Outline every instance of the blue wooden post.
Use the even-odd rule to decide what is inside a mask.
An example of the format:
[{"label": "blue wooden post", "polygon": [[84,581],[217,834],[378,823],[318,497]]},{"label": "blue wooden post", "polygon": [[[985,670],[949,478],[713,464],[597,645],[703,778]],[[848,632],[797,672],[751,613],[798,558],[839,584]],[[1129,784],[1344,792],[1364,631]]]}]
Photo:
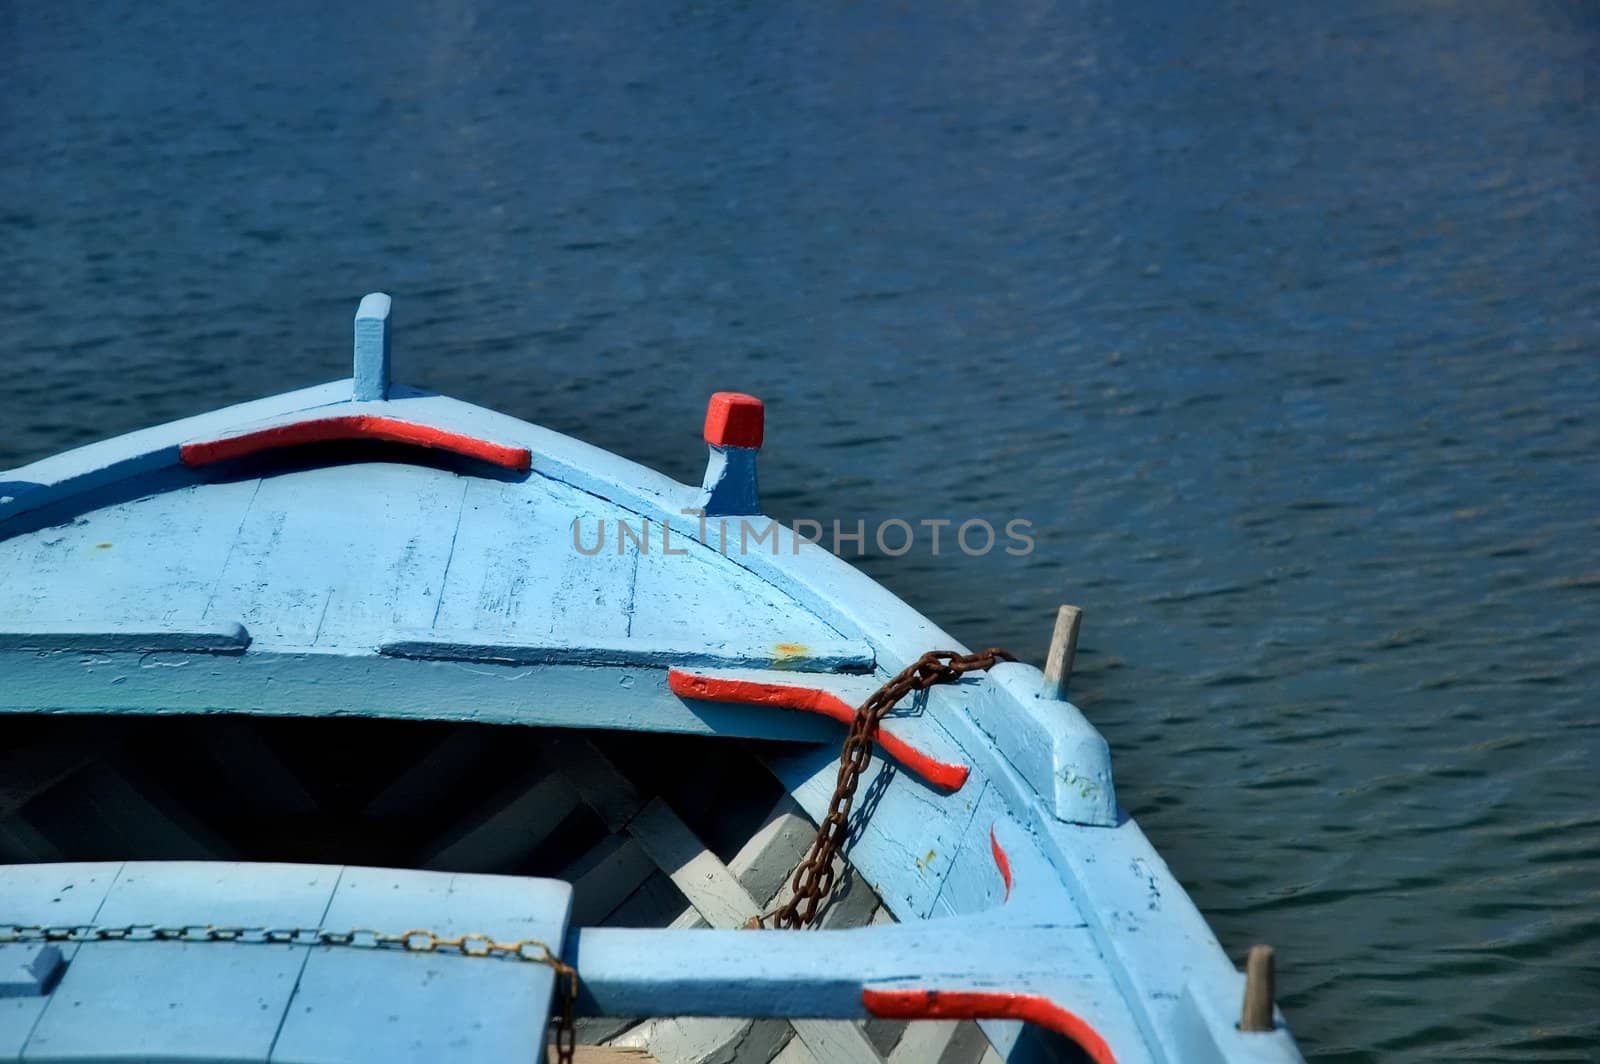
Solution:
[{"label": "blue wooden post", "polygon": [[387,399],[390,384],[390,342],[389,319],[391,300],[388,295],[381,293],[370,293],[363,298],[357,310],[354,326],[354,398],[359,401],[374,401]]},{"label": "blue wooden post", "polygon": [[713,395],[708,404],[704,433],[710,452],[698,506],[705,516],[749,515],[761,514],[756,472],[756,457],[764,437],[764,407],[759,399],[742,393],[718,392]]}]

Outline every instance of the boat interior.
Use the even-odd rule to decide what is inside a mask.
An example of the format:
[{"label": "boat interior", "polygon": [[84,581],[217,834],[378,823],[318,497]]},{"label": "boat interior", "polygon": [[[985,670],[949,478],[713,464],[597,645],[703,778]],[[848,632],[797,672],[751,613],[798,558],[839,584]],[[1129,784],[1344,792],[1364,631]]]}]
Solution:
[{"label": "boat interior", "polygon": [[[149,860],[251,861],[349,865],[546,877],[574,884],[572,926],[651,927],[713,926],[674,881],[674,864],[713,853],[766,912],[789,897],[789,875],[814,836],[814,825],[767,767],[766,758],[835,756],[829,747],[784,741],[354,717],[280,718],[218,715],[14,715],[3,718],[4,752],[0,754],[0,863]],[[636,1048],[649,1060],[831,1064],[782,1020],[597,1017],[579,1020],[580,1043]],[[999,1059],[972,1022],[818,1021],[853,1028],[852,1059],[957,1064]],[[862,926],[893,919],[869,884],[844,864],[819,924],[826,927]],[[1047,1031],[1031,1029],[1009,1059],[1085,1060],[1077,1046]],[[619,802],[679,839],[675,857],[616,823]],[[873,789],[858,795],[853,825],[872,815]]]}]

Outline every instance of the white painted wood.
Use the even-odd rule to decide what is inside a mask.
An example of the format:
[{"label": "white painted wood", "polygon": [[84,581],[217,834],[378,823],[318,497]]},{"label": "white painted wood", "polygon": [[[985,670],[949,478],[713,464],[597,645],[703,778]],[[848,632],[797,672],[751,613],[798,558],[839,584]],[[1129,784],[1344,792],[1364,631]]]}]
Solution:
[{"label": "white painted wood", "polygon": [[771,1064],[821,1064],[801,1040],[797,1037],[791,1039],[774,1059]]},{"label": "white painted wood", "polygon": [[632,1047],[647,1051],[662,1064],[769,1064],[790,1037],[789,1025],[780,1020],[699,1019],[655,1018],[642,1024],[613,1041],[612,1045]]},{"label": "white painted wood", "polygon": [[535,848],[578,804],[578,795],[560,774],[550,773],[522,789],[513,788],[481,810],[464,829],[454,829],[450,835],[438,842],[422,862],[424,868],[466,872],[486,871],[505,867]]},{"label": "white painted wood", "polygon": [[640,1024],[637,1019],[604,1016],[602,1017],[576,1017],[575,1022],[576,1035],[578,1043],[591,1045],[608,1042]]},{"label": "white painted wood", "polygon": [[572,785],[588,807],[595,812],[612,832],[622,832],[645,805],[645,799],[634,787],[631,780],[618,770],[593,743],[586,739],[561,739],[551,746],[549,760]]},{"label": "white painted wood", "polygon": [[[574,1064],[656,1064],[657,1059],[642,1049],[625,1046],[587,1045],[576,1045],[573,1060]],[[556,1059],[553,1049],[547,1055],[550,1060]]]},{"label": "white painted wood", "polygon": [[435,795],[449,793],[478,770],[479,759],[486,751],[491,738],[484,730],[467,727],[456,727],[396,778],[368,803],[363,815],[374,817],[394,817],[408,815],[431,804]]},{"label": "white painted wood", "polygon": [[[643,1050],[631,1047],[598,1045],[579,1045],[575,1047],[574,1064],[656,1064],[656,1059]],[[548,1059],[552,1060],[557,1059],[553,1050],[548,1053]]]},{"label": "white painted wood", "polygon": [[[173,860],[209,860],[232,854],[232,847],[169,795],[157,780],[142,774],[126,775],[110,762],[100,761],[76,774],[70,795],[75,841],[82,846],[114,850],[124,846],[136,852],[158,852]],[[41,815],[34,823],[46,834],[57,834]]]},{"label": "white painted wood", "polygon": [[706,848],[674,811],[658,798],[652,800],[628,826],[629,831],[654,862],[668,875],[712,927],[736,928],[758,913],[758,905],[723,863]]},{"label": "white painted wood", "polygon": [[[654,798],[627,828],[653,860],[666,872],[711,927],[738,928],[760,912],[760,907],[727,866],[711,853],[665,802]],[[794,1031],[818,1059],[834,1064],[882,1064],[882,1057],[856,1024],[794,1019]],[[750,934],[780,933],[754,931]]]},{"label": "white painted wood", "polygon": [[887,1058],[889,1064],[942,1064],[944,1051],[955,1035],[959,1022],[951,1020],[919,1021],[907,1024],[899,1042]]},{"label": "white painted wood", "polygon": [[65,860],[65,855],[21,814],[13,814],[0,820],[0,863],[30,864],[60,862]]},{"label": "white painted wood", "polygon": [[926,1020],[908,1023],[900,1041],[888,1058],[888,1064],[977,1064],[985,1055],[995,1053],[976,1024],[969,1021]]},{"label": "white painted wood", "polygon": [[569,921],[575,926],[597,925],[612,913],[637,890],[657,868],[637,842],[631,837],[608,835],[593,849],[560,876],[574,886],[574,909]]},{"label": "white painted wood", "polygon": [[793,798],[785,794],[779,800],[760,827],[728,864],[744,888],[763,906],[767,906],[789,880],[799,859],[803,856],[815,835],[816,827]]},{"label": "white painted wood", "polygon": [[800,1042],[800,1038],[791,1038],[773,1060],[773,1064],[821,1064],[805,1046],[805,1042]]}]

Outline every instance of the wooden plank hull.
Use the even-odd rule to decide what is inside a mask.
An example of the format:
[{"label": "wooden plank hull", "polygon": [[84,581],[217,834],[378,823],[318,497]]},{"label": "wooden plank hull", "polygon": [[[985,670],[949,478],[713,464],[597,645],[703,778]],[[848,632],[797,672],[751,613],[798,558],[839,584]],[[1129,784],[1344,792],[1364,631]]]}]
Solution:
[{"label": "wooden plank hull", "polygon": [[[0,1046],[0,1059],[98,1059],[172,1049],[140,1008],[75,1040],[49,1026],[58,993],[30,974],[49,960],[19,927],[53,867],[111,891],[128,860],[298,863],[155,865],[150,874],[171,886],[159,918],[199,924],[231,883],[291,899],[292,867],[386,866],[400,895],[425,895],[448,875],[492,901],[494,882],[576,884],[581,922],[550,945],[581,974],[583,1033],[671,1061],[1033,1060],[1298,1060],[1292,1038],[1256,994],[1255,1032],[1236,1027],[1244,980],[1116,797],[1106,742],[1064,697],[1077,618],[1067,618],[1049,673],[1011,662],[932,690],[890,715],[856,797],[836,896],[813,934],[737,929],[787,898],[789,872],[833,794],[844,721],[867,694],[930,649],[963,649],[931,622],[827,552],[761,514],[755,464],[763,438],[759,400],[720,392],[708,408],[706,476],[689,486],[533,425],[389,382],[388,297],[368,297],[357,315],[354,379],[247,404],[82,448],[0,476],[0,715],[9,741],[0,772],[0,951],[32,950],[0,1004],[27,1031]],[[471,1026],[470,995],[407,983],[380,953],[353,954],[345,943],[283,941],[246,964],[239,945],[175,935],[135,943],[74,940],[73,979],[98,1009],[145,998],[124,988],[167,964],[219,1015],[267,993],[290,968],[314,999],[288,1039],[229,1042],[200,1019],[182,1051],[203,1060],[360,1060],[446,1052],[422,1033],[391,1044],[375,1013],[341,1020],[337,1003],[350,985],[370,988],[372,1004]],[[463,976],[437,957],[439,977],[538,1024],[556,983],[497,982],[490,966]],[[402,919],[370,890],[353,910],[334,889],[316,921]],[[452,1059],[502,1059],[504,1046],[461,1044]],[[65,918],[93,929],[99,910]],[[535,1053],[544,1031],[517,1031]]]}]

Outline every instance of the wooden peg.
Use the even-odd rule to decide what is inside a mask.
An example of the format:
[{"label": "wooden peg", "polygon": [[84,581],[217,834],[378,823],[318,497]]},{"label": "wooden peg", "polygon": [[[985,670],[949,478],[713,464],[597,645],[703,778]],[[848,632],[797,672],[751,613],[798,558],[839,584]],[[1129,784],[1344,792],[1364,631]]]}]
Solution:
[{"label": "wooden peg", "polygon": [[1274,1031],[1275,965],[1273,948],[1265,945],[1255,945],[1249,951],[1246,963],[1246,978],[1240,1029],[1246,1032]]},{"label": "wooden peg", "polygon": [[354,399],[365,401],[386,400],[390,386],[390,355],[389,318],[391,307],[391,297],[382,293],[371,293],[363,298],[357,310],[354,329]]},{"label": "wooden peg", "polygon": [[1044,668],[1044,680],[1041,697],[1064,701],[1074,662],[1082,613],[1078,607],[1063,604],[1059,608]]}]

